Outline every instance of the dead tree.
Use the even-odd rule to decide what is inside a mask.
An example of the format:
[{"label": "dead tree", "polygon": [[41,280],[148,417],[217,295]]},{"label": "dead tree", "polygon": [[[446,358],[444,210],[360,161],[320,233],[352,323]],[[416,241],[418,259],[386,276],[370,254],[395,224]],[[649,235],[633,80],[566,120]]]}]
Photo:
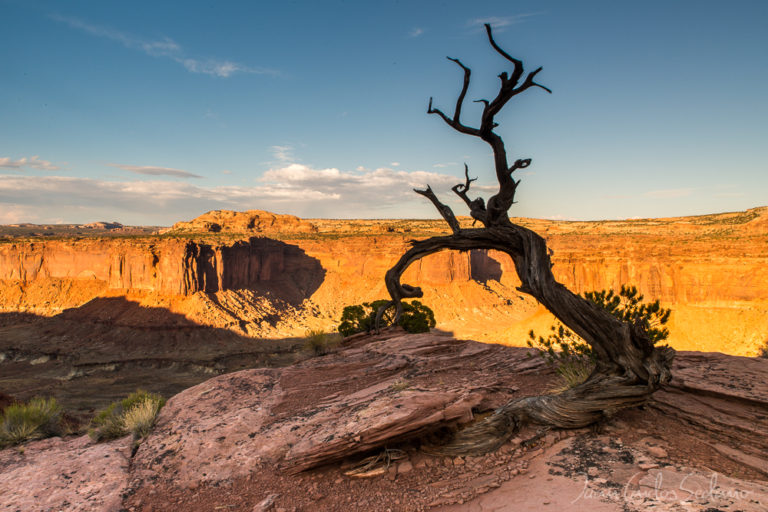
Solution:
[{"label": "dead tree", "polygon": [[[465,181],[451,189],[466,203],[473,219],[484,227],[462,229],[450,207],[440,202],[430,187],[416,192],[430,199],[452,230],[452,234],[412,242],[412,246],[385,275],[386,285],[396,311],[395,324],[402,311],[401,300],[423,296],[420,288],[401,283],[401,276],[414,261],[444,249],[464,251],[475,249],[494,249],[508,254],[512,259],[521,282],[520,291],[536,298],[566,326],[589,343],[596,357],[596,368],[584,383],[563,392],[514,400],[498,409],[490,416],[456,433],[452,441],[441,449],[446,453],[476,453],[495,449],[527,422],[562,428],[577,428],[589,425],[624,408],[643,404],[657,388],[671,379],[670,367],[674,352],[671,348],[654,346],[649,340],[644,325],[624,323],[591,302],[572,292],[555,280],[551,270],[552,265],[544,239],[532,231],[509,221],[508,210],[513,205],[519,180],[515,180],[513,172],[531,165],[531,159],[517,159],[510,166],[502,138],[493,130],[499,125],[493,120],[510,99],[532,88],[550,90],[535,81],[541,67],[524,76],[523,63],[500,48],[494,40],[490,25],[485,24],[490,46],[512,65],[511,72],[501,72],[499,92],[493,100],[476,100],[484,105],[478,128],[462,123],[461,113],[472,71],[457,59],[448,57],[463,70],[463,84],[452,118],[434,106],[431,97],[427,112],[438,116],[457,132],[481,138],[491,146],[499,189],[486,203],[482,198],[471,199],[468,194],[473,181],[465,164]],[[385,308],[381,308],[377,320],[378,325]]]}]

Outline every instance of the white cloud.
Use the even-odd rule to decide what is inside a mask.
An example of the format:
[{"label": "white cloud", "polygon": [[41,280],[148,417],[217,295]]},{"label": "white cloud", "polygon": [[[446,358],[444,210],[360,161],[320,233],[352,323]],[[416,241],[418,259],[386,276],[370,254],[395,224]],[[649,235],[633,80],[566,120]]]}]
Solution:
[{"label": "white cloud", "polygon": [[13,160],[9,157],[0,157],[0,168],[17,170],[21,170],[27,167],[40,170],[52,171],[59,170],[60,167],[51,163],[50,161],[42,160],[36,155],[28,158],[26,157],[19,158],[18,160]]},{"label": "white cloud", "polygon": [[171,176],[185,178],[202,178],[202,176],[186,171],[178,169],[154,166],[140,166],[109,163],[107,165],[138,174],[158,176]]},{"label": "white cloud", "polygon": [[467,25],[471,27],[481,26],[485,24],[490,24],[493,29],[499,30],[511,25],[524,22],[527,18],[538,15],[543,14],[543,12],[533,12],[531,13],[526,13],[508,16],[495,16],[476,18],[468,21]]},{"label": "white cloud", "polygon": [[302,164],[294,163],[281,168],[267,170],[261,179],[262,182],[273,183],[283,187],[304,188],[329,191],[333,190],[348,194],[350,200],[354,200],[356,195],[368,192],[376,192],[373,196],[367,199],[373,199],[377,196],[384,198],[392,196],[397,197],[410,188],[417,187],[424,187],[428,184],[435,186],[452,186],[461,180],[455,176],[423,171],[414,171],[410,172],[385,168],[352,172],[343,172],[336,168],[316,169]]},{"label": "white cloud", "polygon": [[[54,218],[63,218],[68,222],[84,222],[104,218],[117,219],[124,223],[156,225],[173,223],[179,220],[192,218],[208,210],[219,209],[242,210],[256,208],[282,212],[297,211],[293,206],[316,202],[334,202],[340,200],[340,195],[331,191],[319,191],[275,184],[246,187],[239,186],[197,187],[186,182],[157,180],[141,181],[109,181],[85,178],[53,176],[49,177],[7,175],[0,177],[0,212],[4,212],[3,217],[13,222],[52,222]],[[15,215],[8,212],[22,212]]]},{"label": "white cloud", "polygon": [[91,35],[111,40],[120,44],[127,48],[138,50],[150,56],[167,58],[181,65],[190,72],[226,78],[236,73],[278,75],[277,71],[266,68],[248,66],[225,59],[197,58],[192,58],[186,55],[180,45],[168,37],[158,40],[150,40],[124,33],[110,28],[93,25],[74,17],[51,15],[54,20]]},{"label": "white cloud", "polygon": [[409,37],[411,38],[415,38],[420,36],[424,34],[424,29],[423,29],[419,27],[414,27],[409,33]]},{"label": "white cloud", "polygon": [[216,209],[263,209],[309,217],[345,217],[349,218],[403,216],[436,217],[436,213],[430,203],[413,193],[412,189],[430,185],[449,205],[455,196],[448,190],[462,179],[455,176],[423,171],[409,172],[387,168],[358,171],[343,171],[335,168],[317,169],[301,164],[293,163],[266,171],[255,186],[231,186],[201,187],[182,181],[151,180],[143,181],[109,181],[85,178],[54,176],[26,176],[12,175],[0,176],[0,209],[24,213],[3,216],[17,222],[51,222],[55,218],[63,218],[67,222],[85,222],[103,218],[116,219],[125,224],[169,225],[179,220],[192,218],[206,211]]},{"label": "white cloud", "polygon": [[393,167],[397,167],[400,166],[400,163],[398,162],[392,162],[389,164]]},{"label": "white cloud", "polygon": [[685,197],[692,195],[694,188],[679,188],[677,189],[663,189],[651,191],[646,192],[644,195],[648,197],[662,199],[671,199]]},{"label": "white cloud", "polygon": [[293,161],[295,161],[295,157],[293,155],[294,148],[289,145],[274,145],[270,147],[271,151],[275,160],[280,163],[283,164]]}]

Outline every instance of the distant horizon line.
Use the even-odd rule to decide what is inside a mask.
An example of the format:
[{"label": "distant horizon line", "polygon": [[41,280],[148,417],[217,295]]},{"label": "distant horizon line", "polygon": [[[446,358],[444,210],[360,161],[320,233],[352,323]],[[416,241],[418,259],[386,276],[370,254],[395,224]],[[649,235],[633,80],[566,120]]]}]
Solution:
[{"label": "distant horizon line", "polygon": [[[768,204],[751,207],[741,210],[734,210],[691,215],[683,215],[659,217],[642,217],[638,216],[621,218],[610,218],[588,219],[534,217],[510,216],[510,219],[524,219],[555,222],[626,222],[631,221],[677,219],[705,217],[715,215],[722,215],[744,213],[755,210],[768,209]],[[255,208],[251,210],[229,210],[223,209],[209,210],[189,220],[193,220],[200,216],[216,211],[227,211],[244,212],[257,210],[276,215],[296,217],[302,220],[310,221],[314,220],[335,221],[443,221],[438,217],[421,218],[413,217],[337,217],[306,217],[285,213],[279,213],[267,210],[260,210]],[[102,220],[93,220],[88,222],[69,222],[49,223],[17,222],[6,224],[0,224],[0,226],[11,227],[36,226],[82,226],[95,223],[115,223],[127,228],[166,228],[174,225],[148,224],[138,225],[124,224],[117,220],[108,221]],[[470,215],[457,215],[457,219],[471,219]],[[175,222],[188,222],[188,220],[181,220]]]}]

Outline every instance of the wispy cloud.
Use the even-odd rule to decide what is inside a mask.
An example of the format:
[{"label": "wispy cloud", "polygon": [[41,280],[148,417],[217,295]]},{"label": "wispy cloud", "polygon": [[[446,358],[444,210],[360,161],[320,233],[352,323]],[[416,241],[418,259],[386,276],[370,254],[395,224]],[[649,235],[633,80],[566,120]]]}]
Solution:
[{"label": "wispy cloud", "polygon": [[685,197],[689,196],[693,194],[694,190],[693,188],[678,188],[676,189],[664,189],[649,191],[644,193],[644,196],[653,198],[662,199],[671,199]]},{"label": "wispy cloud", "polygon": [[274,145],[270,147],[273,157],[277,162],[281,164],[285,164],[295,160],[293,153],[294,149],[293,146],[287,145]]},{"label": "wispy cloud", "polygon": [[142,166],[128,165],[112,163],[108,163],[107,165],[121,169],[130,172],[143,175],[164,176],[171,176],[185,178],[202,178],[202,176],[183,170],[178,169],[154,166]]},{"label": "wispy cloud", "polygon": [[528,18],[539,15],[544,14],[544,10],[537,12],[525,13],[508,16],[494,16],[475,18],[468,21],[467,25],[471,27],[478,27],[489,23],[493,29],[500,30],[511,25],[522,23]]},{"label": "wispy cloud", "polygon": [[424,34],[424,29],[423,29],[419,27],[415,27],[409,32],[408,36],[411,38],[415,38],[420,36]]},{"label": "wispy cloud", "polygon": [[265,68],[248,66],[226,59],[202,58],[193,58],[186,55],[182,47],[172,39],[167,37],[157,40],[152,40],[129,34],[110,28],[91,24],[74,17],[55,15],[50,15],[53,20],[67,25],[72,28],[94,36],[104,38],[118,43],[127,48],[138,50],[150,56],[155,57],[167,58],[181,65],[191,72],[226,78],[236,73],[275,75],[280,74],[275,70]]},{"label": "wispy cloud", "polygon": [[36,156],[24,157],[14,160],[9,157],[0,157],[0,168],[6,169],[21,170],[25,168],[31,168],[39,170],[54,171],[61,169],[58,165],[54,165],[49,161],[43,160]]},{"label": "wispy cloud", "polygon": [[344,171],[334,168],[317,169],[303,164],[293,163],[268,170],[253,186],[223,186],[209,187],[197,186],[185,181],[162,180],[112,181],[85,178],[54,176],[0,175],[0,211],[7,222],[48,222],[62,218],[69,222],[81,222],[104,218],[115,219],[127,224],[170,224],[179,220],[194,217],[207,210],[220,209],[242,210],[255,208],[306,216],[328,216],[358,218],[366,216],[381,217],[405,213],[409,216],[436,217],[432,204],[413,193],[412,188],[422,188],[428,184],[448,200],[451,196],[448,189],[458,181],[456,176],[422,171],[409,172],[387,168],[358,171]]}]

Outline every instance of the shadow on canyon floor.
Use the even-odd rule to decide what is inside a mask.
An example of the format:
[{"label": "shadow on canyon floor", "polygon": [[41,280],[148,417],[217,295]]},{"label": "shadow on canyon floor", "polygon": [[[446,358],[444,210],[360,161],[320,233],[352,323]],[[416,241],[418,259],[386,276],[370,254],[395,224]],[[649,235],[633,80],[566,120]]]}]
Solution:
[{"label": "shadow on canyon floor", "polygon": [[51,318],[24,313],[0,313],[0,392],[22,400],[37,396],[54,396],[67,410],[83,414],[122,397],[140,387],[169,396],[218,374],[249,368],[286,366],[305,356],[302,350],[303,338],[261,339],[243,336],[229,330],[197,324],[186,317],[161,307],[146,307],[122,297],[98,297],[78,308],[69,309]]}]

